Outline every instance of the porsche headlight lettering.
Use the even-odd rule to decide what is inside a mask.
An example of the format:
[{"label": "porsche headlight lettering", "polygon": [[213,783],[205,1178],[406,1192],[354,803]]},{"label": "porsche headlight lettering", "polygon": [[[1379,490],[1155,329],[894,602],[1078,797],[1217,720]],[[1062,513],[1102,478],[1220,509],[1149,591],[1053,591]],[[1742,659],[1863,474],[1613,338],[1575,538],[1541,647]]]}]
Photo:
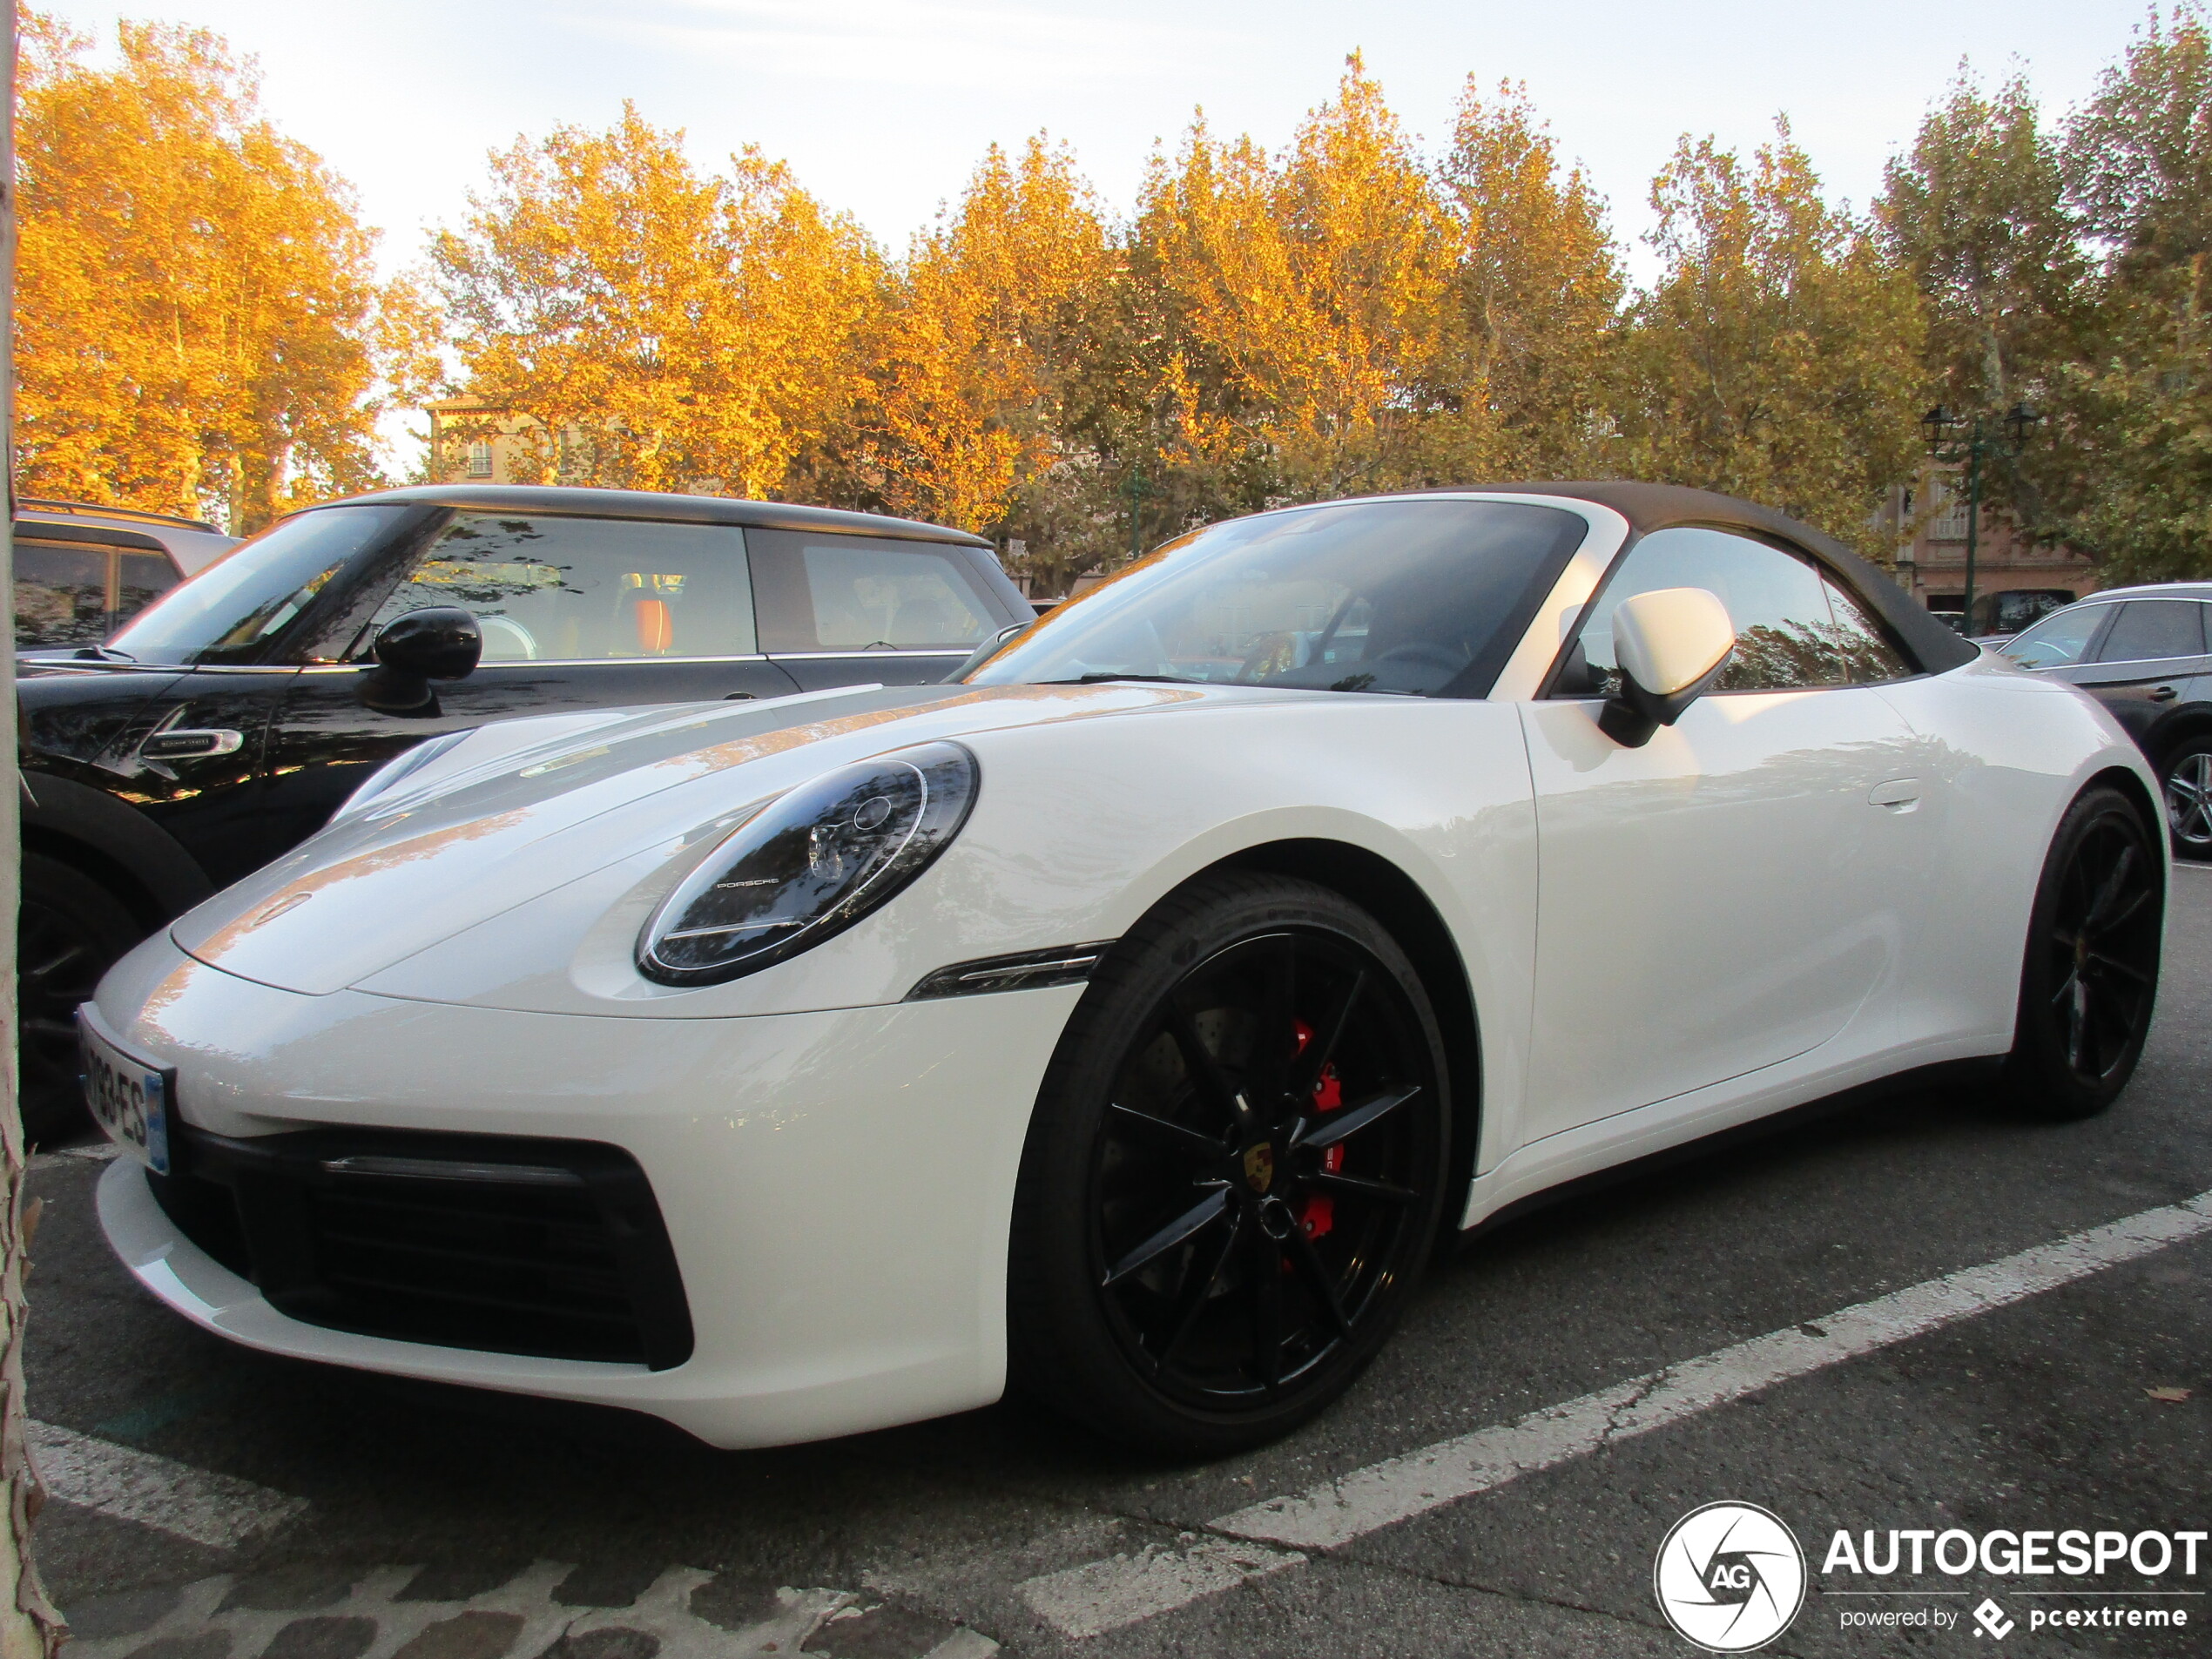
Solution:
[{"label": "porsche headlight lettering", "polygon": [[671,894],[643,931],[637,957],[641,974],[672,986],[724,982],[786,959],[855,923],[910,883],[956,835],[974,801],[978,771],[972,755],[961,745],[940,741],[841,767],[787,792],[738,826]]}]

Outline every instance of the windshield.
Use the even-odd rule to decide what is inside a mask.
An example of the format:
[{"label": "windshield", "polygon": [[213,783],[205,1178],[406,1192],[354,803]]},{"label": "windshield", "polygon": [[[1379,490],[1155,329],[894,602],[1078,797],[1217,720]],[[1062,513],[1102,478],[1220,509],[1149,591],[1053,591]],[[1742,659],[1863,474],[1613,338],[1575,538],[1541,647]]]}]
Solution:
[{"label": "windshield", "polygon": [[1572,511],[1514,502],[1426,500],[1345,503],[1233,520],[1176,541],[1017,635],[963,677],[966,684],[1039,684],[1114,678],[1164,679],[1408,695],[1483,695],[1538,599],[1585,535],[1586,521]]},{"label": "windshield", "polygon": [[2102,604],[2075,606],[2056,611],[1997,648],[2001,655],[2024,669],[2041,669],[2070,665],[2086,660],[2086,652],[2112,608]]},{"label": "windshield", "polygon": [[230,552],[142,612],[109,641],[109,648],[142,662],[214,664],[259,661],[267,643],[300,614],[346,563],[414,509],[397,503],[341,507],[307,511],[285,519]]}]

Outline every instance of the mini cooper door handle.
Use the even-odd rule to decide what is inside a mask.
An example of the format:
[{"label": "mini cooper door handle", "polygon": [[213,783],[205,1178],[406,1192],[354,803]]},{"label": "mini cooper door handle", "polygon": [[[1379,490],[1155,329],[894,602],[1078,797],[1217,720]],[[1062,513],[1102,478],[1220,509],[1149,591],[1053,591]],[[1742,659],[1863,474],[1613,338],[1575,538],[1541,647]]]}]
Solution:
[{"label": "mini cooper door handle", "polygon": [[235,753],[243,745],[242,732],[230,729],[172,729],[152,735],[141,745],[140,755],[148,759],[172,759]]},{"label": "mini cooper door handle", "polygon": [[2149,691],[2148,699],[2155,702],[2165,702],[2174,699],[2177,694],[2174,687],[2170,685],[2161,685]]},{"label": "mini cooper door handle", "polygon": [[1920,781],[1913,777],[1888,780],[1873,786],[1867,798],[1870,804],[1899,813],[1910,810],[1918,806],[1921,790]]}]

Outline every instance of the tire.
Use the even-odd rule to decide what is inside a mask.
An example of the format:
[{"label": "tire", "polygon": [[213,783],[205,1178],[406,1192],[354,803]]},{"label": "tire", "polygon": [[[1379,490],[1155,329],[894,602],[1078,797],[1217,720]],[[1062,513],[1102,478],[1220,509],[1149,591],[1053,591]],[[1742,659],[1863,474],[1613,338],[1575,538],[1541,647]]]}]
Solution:
[{"label": "tire", "polygon": [[28,851],[23,856],[17,949],[21,1030],[18,1055],[22,1115],[26,1142],[50,1143],[85,1132],[91,1124],[82,1096],[74,1015],[78,1005],[91,999],[106,968],[144,937],[146,930],[127,906],[94,879],[70,864]]},{"label": "tire", "polygon": [[1053,1409],[1128,1445],[1177,1456],[1218,1456],[1280,1436],[1318,1413],[1348,1386],[1389,1337],[1433,1251],[1448,1180],[1451,1110],[1439,1026],[1412,965],[1370,915],[1325,887],[1280,876],[1231,873],[1197,878],[1143,917],[1094,974],[1049,1068],[1025,1147],[1015,1199],[1009,1266],[1009,1359],[1014,1386]]},{"label": "tire", "polygon": [[2212,735],[2186,738],[2165,759],[2160,772],[2169,830],[2175,857],[2195,860],[2212,860]]},{"label": "tire", "polygon": [[2098,785],[2076,798],[2054,837],[2034,900],[2023,965],[2013,1048],[2006,1061],[2000,1084],[2006,1105],[2019,1115],[2042,1121],[2079,1120],[2104,1111],[2125,1087],[2139,1059],[2156,997],[2164,910],[2164,865],[2151,827],[2136,805],[2115,788]]}]

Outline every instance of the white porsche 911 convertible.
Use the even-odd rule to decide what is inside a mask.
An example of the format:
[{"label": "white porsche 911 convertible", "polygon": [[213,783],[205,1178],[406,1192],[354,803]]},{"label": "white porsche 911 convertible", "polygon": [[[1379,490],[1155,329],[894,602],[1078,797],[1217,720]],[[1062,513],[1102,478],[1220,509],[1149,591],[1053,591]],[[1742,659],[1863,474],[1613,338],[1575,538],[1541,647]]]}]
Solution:
[{"label": "white porsche 911 convertible", "polygon": [[1440,493],[1295,507],[1195,532],[974,658],[951,684],[522,719],[426,743],[372,778],[320,834],[125,957],[81,1015],[95,1111],[124,1148],[98,1190],[105,1233],[141,1284],[186,1318],[253,1347],[365,1368],[643,1409],[732,1447],[826,1437],[982,1406],[1013,1382],[1111,1436],[1202,1455],[1280,1434],[1340,1393],[1389,1335],[1438,1240],[1564,1183],[1876,1081],[1970,1062],[2024,1116],[2073,1117],[2107,1107],[2136,1062],[2154,1002],[2168,872],[2156,781],[2116,725],[2086,697],[1979,655],[1841,547],[1768,510],[1681,489],[1602,483]]}]

